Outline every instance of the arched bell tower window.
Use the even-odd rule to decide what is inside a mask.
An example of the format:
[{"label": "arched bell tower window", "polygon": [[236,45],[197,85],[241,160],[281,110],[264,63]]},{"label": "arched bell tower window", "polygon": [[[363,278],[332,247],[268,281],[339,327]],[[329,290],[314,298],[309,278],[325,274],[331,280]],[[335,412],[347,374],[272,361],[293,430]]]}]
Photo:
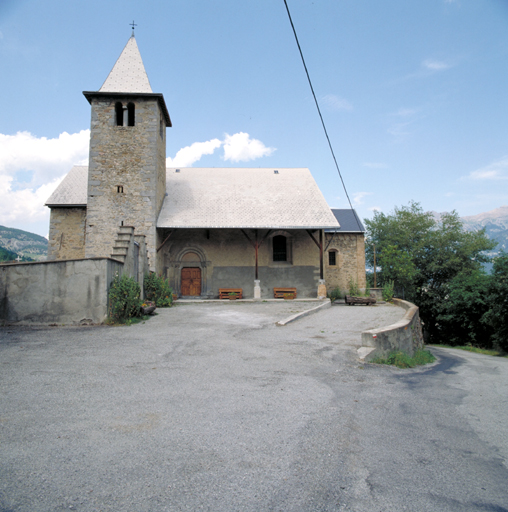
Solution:
[{"label": "arched bell tower window", "polygon": [[116,123],[117,126],[123,126],[123,107],[121,102],[117,102],[115,105]]},{"label": "arched bell tower window", "polygon": [[276,262],[287,261],[287,240],[285,236],[281,235],[273,236],[273,261]]},{"label": "arched bell tower window", "polygon": [[128,126],[135,126],[135,107],[134,103],[130,102],[127,106],[128,114]]}]

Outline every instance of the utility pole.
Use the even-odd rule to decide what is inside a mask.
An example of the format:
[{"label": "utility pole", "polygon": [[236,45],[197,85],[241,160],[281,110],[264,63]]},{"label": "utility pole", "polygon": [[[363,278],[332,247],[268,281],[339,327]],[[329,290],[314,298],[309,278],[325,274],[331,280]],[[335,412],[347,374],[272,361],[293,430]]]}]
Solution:
[{"label": "utility pole", "polygon": [[374,243],[373,245],[373,249],[374,267],[374,288],[377,288],[377,284],[376,267],[376,247]]}]

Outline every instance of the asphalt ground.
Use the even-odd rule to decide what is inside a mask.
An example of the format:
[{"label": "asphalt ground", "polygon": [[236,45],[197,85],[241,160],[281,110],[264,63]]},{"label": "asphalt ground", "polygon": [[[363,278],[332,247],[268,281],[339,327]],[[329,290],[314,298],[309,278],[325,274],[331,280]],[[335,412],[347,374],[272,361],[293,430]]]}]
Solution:
[{"label": "asphalt ground", "polygon": [[360,363],[356,354],[362,330],[384,326],[402,318],[404,311],[393,306],[334,306],[280,328],[274,323],[305,308],[305,303],[228,303],[183,305],[162,311],[148,322],[127,327],[32,328],[0,327],[0,511],[358,511],[508,511],[508,360],[442,349],[431,349],[440,357],[436,364],[411,371]]}]

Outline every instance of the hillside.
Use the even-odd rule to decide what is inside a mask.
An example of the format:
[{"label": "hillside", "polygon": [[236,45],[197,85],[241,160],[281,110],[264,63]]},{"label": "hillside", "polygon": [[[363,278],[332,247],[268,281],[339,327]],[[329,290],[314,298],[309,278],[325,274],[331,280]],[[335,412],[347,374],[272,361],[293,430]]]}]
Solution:
[{"label": "hillside", "polygon": [[[14,260],[18,255],[35,260],[45,260],[47,256],[47,251],[48,243],[47,239],[39,235],[17,229],[0,226],[0,247],[15,254]],[[12,258],[6,258],[2,261],[8,261]]]},{"label": "hillside", "polygon": [[472,216],[468,216],[461,218],[462,221],[466,230],[471,231],[477,230],[485,228],[487,236],[491,239],[497,241],[499,245],[494,249],[493,253],[497,254],[501,250],[508,251],[508,206],[502,206],[493,210]]}]

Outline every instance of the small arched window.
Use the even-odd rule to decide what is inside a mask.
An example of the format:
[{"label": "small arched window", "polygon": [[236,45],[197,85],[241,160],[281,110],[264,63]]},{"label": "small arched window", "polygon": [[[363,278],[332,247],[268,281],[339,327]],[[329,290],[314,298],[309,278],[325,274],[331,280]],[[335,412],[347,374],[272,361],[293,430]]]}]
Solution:
[{"label": "small arched window", "polygon": [[128,126],[135,126],[135,107],[134,103],[130,102],[127,106],[128,114]]},{"label": "small arched window", "polygon": [[117,185],[117,193],[121,193],[122,194],[124,193],[124,189],[122,185]]},{"label": "small arched window", "polygon": [[121,102],[117,102],[115,105],[116,123],[117,126],[123,126],[123,106]]},{"label": "small arched window", "polygon": [[273,262],[287,261],[287,240],[285,236],[281,235],[273,236]]}]

